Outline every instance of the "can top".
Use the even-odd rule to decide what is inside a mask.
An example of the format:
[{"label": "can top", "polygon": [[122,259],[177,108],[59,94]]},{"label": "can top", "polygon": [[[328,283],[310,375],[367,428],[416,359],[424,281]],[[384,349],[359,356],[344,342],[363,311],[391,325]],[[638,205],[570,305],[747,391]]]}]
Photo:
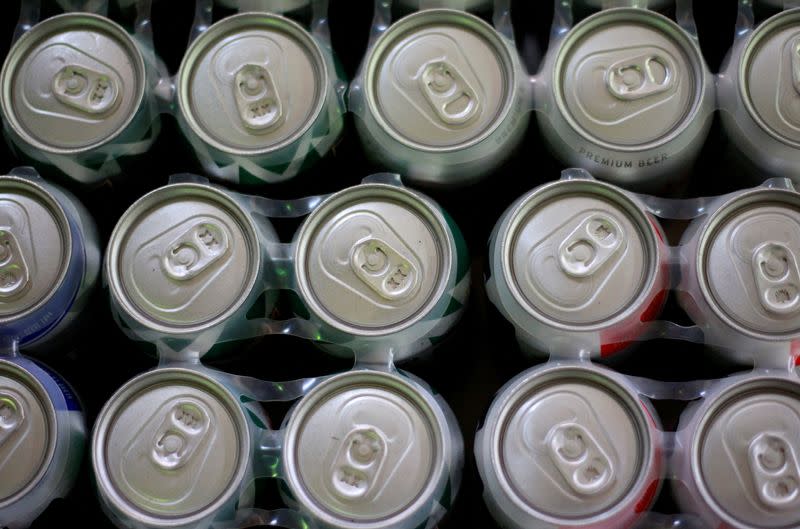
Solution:
[{"label": "can top", "polygon": [[253,12],[234,15],[220,20],[195,39],[184,56],[178,74],[178,103],[182,114],[191,128],[206,143],[223,152],[247,156],[272,152],[291,143],[308,130],[324,107],[328,83],[328,68],[321,48],[310,34],[297,23],[279,15]]},{"label": "can top", "polygon": [[185,333],[205,329],[223,321],[240,308],[256,286],[261,266],[261,250],[254,222],[229,194],[211,185],[183,183],[169,185],[155,190],[141,198],[126,211],[117,224],[109,241],[106,272],[114,299],[127,313],[146,327],[168,333]]},{"label": "can top", "polygon": [[456,257],[453,236],[443,214],[423,195],[401,187],[381,184],[362,184],[344,190],[327,199],[307,219],[297,234],[296,259],[298,285],[304,301],[313,313],[338,330],[360,336],[382,335],[402,330],[423,318],[441,299],[454,270]]},{"label": "can top", "polygon": [[22,36],[14,45],[5,61],[0,78],[2,89],[0,104],[7,123],[24,141],[42,151],[60,154],[71,154],[89,150],[109,142],[120,134],[133,119],[142,103],[146,87],[144,59],[132,38],[119,25],[104,17],[86,13],[67,13],[44,20]]},{"label": "can top", "polygon": [[677,134],[689,123],[701,99],[701,90],[705,81],[705,67],[698,46],[675,22],[653,11],[631,8],[619,8],[600,11],[577,24],[567,35],[560,46],[554,68],[554,89],[557,105],[575,130],[589,139],[610,149],[641,150],[665,143]]},{"label": "can top", "polygon": [[415,149],[426,151],[447,151],[465,148],[482,140],[503,122],[513,103],[517,71],[509,47],[492,27],[479,18],[462,11],[442,9],[421,10],[403,18],[391,25],[375,44],[366,60],[365,88],[368,105],[381,126],[398,141]]},{"label": "can top", "polygon": [[170,368],[152,370],[129,381],[109,400],[98,417],[92,440],[92,453],[95,476],[100,489],[113,505],[131,519],[162,526],[166,518],[175,526],[204,518],[229,502],[233,496],[238,494],[250,463],[250,439],[245,415],[233,395],[215,380],[196,371]]},{"label": "can top", "polygon": [[0,509],[12,504],[27,494],[41,479],[49,467],[55,448],[56,433],[55,410],[43,386],[31,373],[19,366],[8,361],[0,360],[0,474],[3,478],[0,482]]},{"label": "can top", "polygon": [[582,520],[611,518],[616,511],[628,508],[630,497],[650,485],[646,480],[654,456],[646,415],[641,404],[632,393],[594,368],[557,367],[547,369],[523,378],[501,395],[500,409],[490,412],[497,417],[492,430],[492,462],[499,470],[500,484],[512,500],[531,515],[557,525],[578,519]]},{"label": "can top", "polygon": [[608,184],[592,180],[566,180],[540,186],[518,201],[511,213],[501,240],[504,272],[512,293],[520,304],[537,318],[559,328],[588,330],[593,327],[605,327],[626,316],[644,302],[656,278],[659,256],[658,234],[643,209],[622,191]]},{"label": "can top", "polygon": [[[742,98],[750,114],[763,129],[781,141],[800,146],[800,106],[796,103],[800,94],[800,11],[795,9],[777,14],[758,26],[749,39],[739,65],[739,81]],[[774,80],[767,83],[765,79]]]},{"label": "can top", "polygon": [[716,313],[730,325],[740,331],[763,338],[790,338],[800,333],[800,200],[800,194],[793,191],[757,188],[737,195],[722,206],[708,220],[698,245],[698,276],[701,288]]},{"label": "can top", "polygon": [[800,384],[784,379],[758,379],[738,384],[717,398],[714,405],[704,414],[693,442],[693,471],[697,477],[701,492],[728,523],[731,528],[777,528],[796,527],[800,522]]},{"label": "can top", "polygon": [[50,298],[64,279],[72,250],[71,234],[68,220],[64,211],[53,195],[42,186],[29,180],[12,176],[0,176],[0,323],[18,319],[34,311]]},{"label": "can top", "polygon": [[444,433],[436,413],[423,393],[402,376],[370,371],[353,371],[338,375],[318,386],[301,401],[291,414],[286,425],[285,462],[288,481],[295,498],[328,527],[374,527],[375,521],[400,525],[398,520],[413,515],[420,516],[419,510],[431,504],[431,496],[439,485],[445,462],[443,453]]}]

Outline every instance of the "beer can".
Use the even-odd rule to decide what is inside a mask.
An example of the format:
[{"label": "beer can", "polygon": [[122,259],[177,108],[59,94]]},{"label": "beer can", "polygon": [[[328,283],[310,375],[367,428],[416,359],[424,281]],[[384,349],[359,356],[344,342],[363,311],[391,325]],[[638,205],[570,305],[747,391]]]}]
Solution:
[{"label": "beer can", "polygon": [[59,375],[25,357],[16,356],[0,358],[0,478],[0,526],[15,529],[27,528],[47,507],[53,499],[64,497],[73,485],[81,463],[86,436],[83,415],[78,400],[69,386]]},{"label": "beer can", "polygon": [[742,375],[717,382],[702,400],[693,404],[681,417],[677,433],[678,439],[674,463],[673,491],[680,507],[685,512],[696,514],[710,527],[729,529],[768,529],[797,527],[800,523],[800,384],[795,374],[774,372]]},{"label": "beer can", "polygon": [[100,252],[96,227],[86,210],[74,196],[57,186],[46,182],[31,172],[26,175],[0,175],[0,337],[7,343],[15,342],[18,347],[43,346],[66,330],[86,305],[90,291],[96,282],[100,266]]},{"label": "beer can", "polygon": [[315,149],[331,147],[331,142],[320,142],[321,138],[338,136],[343,128],[343,110],[333,81],[336,77],[331,50],[296,22],[276,14],[249,12],[227,17],[212,25],[192,42],[183,59],[177,77],[178,118],[183,131],[209,172],[214,176],[244,183],[258,183],[279,181],[293,176],[311,162],[326,154]]},{"label": "beer can", "polygon": [[133,378],[113,395],[99,414],[93,430],[91,452],[94,476],[103,509],[118,527],[127,529],[164,528],[206,529],[219,520],[234,520],[236,509],[251,506],[254,500],[253,471],[253,454],[256,448],[254,432],[265,427],[265,419],[244,408],[232,391],[211,375],[199,371],[176,367],[156,369]]},{"label": "beer can", "polygon": [[626,529],[635,525],[652,504],[660,488],[663,463],[660,429],[654,411],[623,376],[590,363],[581,364],[548,364],[524,372],[501,389],[491,406],[483,426],[476,435],[475,457],[484,486],[484,497],[491,512],[501,525],[509,529],[555,529],[559,528]]},{"label": "beer can", "polygon": [[489,173],[501,163],[522,138],[529,118],[530,90],[529,78],[513,44],[480,18],[462,11],[445,9],[426,9],[404,17],[391,25],[368,51],[362,65],[363,101],[355,104],[351,89],[351,105],[357,117],[356,124],[367,154],[415,183],[436,186],[463,185]]},{"label": "beer can", "polygon": [[20,37],[11,48],[0,73],[0,104],[7,136],[23,155],[38,162],[56,166],[70,176],[86,183],[107,176],[105,172],[89,170],[104,163],[114,148],[141,140],[149,131],[154,117],[150,107],[152,97],[148,86],[146,65],[142,53],[133,38],[119,25],[104,17],[88,13],[66,13],[42,21]]},{"label": "beer can", "polygon": [[500,218],[490,240],[490,275],[487,284],[489,298],[506,318],[514,325],[521,347],[528,352],[565,354],[590,353],[595,357],[610,355],[622,349],[644,331],[646,322],[657,317],[663,305],[669,285],[668,252],[663,231],[638,198],[610,184],[590,179],[579,178],[556,181],[536,188],[517,200]]},{"label": "beer can", "polygon": [[329,197],[308,217],[296,233],[294,255],[297,290],[305,314],[320,327],[317,344],[334,354],[345,355],[378,349],[390,351],[395,360],[401,360],[421,352],[443,337],[458,321],[469,294],[469,263],[464,241],[457,226],[437,204],[425,195],[407,188],[388,184],[370,183],[348,188]]},{"label": "beer can", "polygon": [[670,19],[653,11],[636,8],[612,8],[595,13],[576,25],[548,51],[535,91],[536,108],[542,110],[538,119],[543,136],[556,156],[568,166],[583,167],[599,177],[627,187],[662,189],[687,170],[698,154],[710,127],[714,109],[714,83],[696,40]]},{"label": "beer can", "polygon": [[684,234],[681,247],[682,278],[678,293],[680,302],[687,313],[702,329],[707,343],[719,348],[730,358],[744,363],[767,358],[774,353],[787,360],[794,354],[800,333],[800,269],[797,262],[800,257],[800,194],[790,189],[759,187],[720,197],[708,206],[706,215],[693,221]]},{"label": "beer can", "polygon": [[433,394],[422,382],[397,373],[366,370],[355,370],[334,376],[313,389],[290,412],[284,424],[285,439],[283,457],[285,486],[283,490],[287,502],[312,519],[315,527],[322,529],[412,529],[434,526],[449,508],[457,493],[463,461],[463,442],[453,414],[441,398]]}]

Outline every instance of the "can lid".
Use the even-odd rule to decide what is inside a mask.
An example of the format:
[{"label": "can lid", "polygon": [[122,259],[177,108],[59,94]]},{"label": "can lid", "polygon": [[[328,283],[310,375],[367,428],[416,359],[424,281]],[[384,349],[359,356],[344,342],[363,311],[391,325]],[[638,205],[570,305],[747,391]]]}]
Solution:
[{"label": "can lid", "polygon": [[454,150],[479,142],[499,126],[510,109],[516,87],[514,61],[501,36],[484,21],[463,11],[440,9],[429,9],[412,14],[392,24],[376,43],[366,60],[366,93],[369,106],[381,125],[400,142],[421,150]]},{"label": "can lid", "polygon": [[[760,25],[751,36],[740,63],[740,86],[743,99],[749,112],[764,129],[784,141],[800,144],[800,105],[798,101],[800,97],[800,10],[792,10],[777,14]],[[773,82],[763,82],[768,78]]]},{"label": "can lid", "polygon": [[143,58],[132,38],[118,25],[105,17],[84,13],[67,13],[44,20],[22,36],[14,45],[5,61],[0,77],[2,110],[7,122],[17,134],[30,144],[43,151],[63,154],[89,150],[112,140],[131,122],[140,107],[145,91],[145,68]]},{"label": "can lid", "polygon": [[695,472],[699,472],[701,487],[724,513],[737,522],[730,527],[767,528],[797,527],[800,522],[800,388],[797,383],[784,380],[761,380],[736,387],[707,413],[698,432],[695,447]]},{"label": "can lid", "polygon": [[54,408],[43,387],[31,373],[19,366],[7,361],[0,360],[0,474],[3,478],[0,482],[0,508],[7,506],[21,498],[37,484],[48,468],[55,449],[56,429]]},{"label": "can lid", "polygon": [[33,311],[47,301],[64,279],[72,250],[69,224],[65,212],[52,195],[41,186],[28,180],[12,176],[0,176],[0,323],[20,318]]},{"label": "can lid", "polygon": [[589,17],[574,27],[562,43],[555,65],[554,87],[557,104],[579,132],[597,142],[617,148],[642,148],[649,144],[660,144],[679,131],[689,120],[700,100],[700,92],[704,79],[702,57],[696,44],[672,21],[657,13],[645,9],[620,8],[601,11]]},{"label": "can lid", "polygon": [[147,327],[170,333],[190,332],[215,325],[228,317],[243,304],[255,287],[260,273],[261,253],[256,230],[252,220],[228,194],[212,186],[199,184],[174,184],[157,189],[138,200],[125,212],[112,233],[108,249],[107,272],[114,297],[126,312]]},{"label": "can lid", "polygon": [[606,325],[634,309],[647,298],[647,288],[655,279],[658,263],[657,235],[643,210],[626,195],[612,186],[594,181],[572,180],[558,182],[535,189],[520,201],[513,213],[504,236],[504,266],[512,290],[526,309],[555,326],[587,327],[595,325]]},{"label": "can lid", "polygon": [[423,506],[429,506],[441,476],[443,463],[443,430],[425,396],[400,376],[376,372],[354,371],[335,376],[318,387],[301,401],[292,413],[286,427],[286,460],[287,478],[295,498],[324,521],[335,527],[353,527],[409,515]]},{"label": "can lid", "polygon": [[239,491],[250,461],[250,439],[243,411],[229,391],[208,376],[187,369],[158,369],[139,376],[130,381],[111,398],[98,417],[92,441],[92,454],[95,473],[100,490],[112,501],[114,506],[133,519],[141,521],[171,519],[177,527],[177,520],[188,524],[192,518],[203,518],[227,503]]},{"label": "can lid", "polygon": [[304,223],[297,238],[296,258],[298,282],[304,301],[313,312],[334,328],[360,336],[392,333],[407,327],[424,317],[443,296],[455,262],[454,242],[447,223],[440,211],[419,194],[403,188],[379,184],[363,184],[346,189],[327,199]]},{"label": "can lid", "polygon": [[772,190],[756,190],[739,195],[720,208],[709,221],[699,243],[698,256],[700,285],[710,296],[711,305],[736,327],[751,333],[773,336],[792,336],[800,332],[800,208],[800,194],[788,191]]},{"label": "can lid", "polygon": [[328,81],[327,66],[321,49],[312,36],[297,23],[279,15],[263,13],[244,13],[228,17],[214,24],[193,42],[183,59],[178,75],[178,101],[182,114],[194,132],[206,142],[221,151],[233,154],[250,155],[272,152],[293,142],[309,128],[323,109]]}]

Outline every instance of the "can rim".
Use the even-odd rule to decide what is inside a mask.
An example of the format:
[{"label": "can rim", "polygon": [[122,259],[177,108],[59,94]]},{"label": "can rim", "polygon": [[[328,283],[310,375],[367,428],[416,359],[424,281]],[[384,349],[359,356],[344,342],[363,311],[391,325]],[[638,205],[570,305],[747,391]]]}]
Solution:
[{"label": "can rim", "polygon": [[[104,270],[112,299],[124,312],[146,328],[170,335],[185,335],[206,330],[224,322],[241,308],[256,285],[262,264],[262,253],[257,228],[253,219],[227,192],[211,184],[191,183],[177,183],[164,186],[151,191],[138,199],[125,211],[117,222],[109,238],[106,253]],[[242,295],[225,310],[213,317],[198,323],[187,325],[174,325],[157,320],[138,307],[128,296],[119,273],[120,250],[129,230],[141,216],[162,204],[176,198],[184,197],[190,195],[198,196],[210,201],[227,210],[239,224],[246,239],[253,251],[249,252],[250,262],[250,276],[242,289]]]},{"label": "can rim", "polygon": [[744,210],[764,203],[777,203],[787,206],[791,206],[800,211],[800,193],[792,190],[759,187],[742,191],[724,202],[711,214],[705,222],[698,240],[695,261],[695,271],[702,296],[717,317],[726,325],[734,331],[755,339],[772,342],[782,341],[800,335],[800,326],[795,331],[775,333],[761,332],[751,328],[744,322],[740,322],[722,308],[713,293],[709,283],[706,267],[707,251],[709,244],[716,235],[721,225]]},{"label": "can rim", "polygon": [[[647,9],[622,7],[605,9],[591,15],[574,26],[558,44],[556,57],[552,67],[552,77],[553,81],[552,92],[560,114],[566,121],[572,130],[585,140],[606,149],[626,153],[636,153],[656,148],[673,141],[688,129],[703,100],[703,94],[708,84],[710,75],[698,43],[686,34],[678,24],[664,15]],[[694,96],[691,108],[684,109],[684,115],[680,123],[669,132],[656,139],[646,143],[635,145],[622,145],[606,141],[592,134],[579,124],[573,116],[564,100],[562,74],[571,46],[588,33],[605,24],[617,24],[621,22],[634,22],[654,27],[675,41],[682,49],[694,68]]]},{"label": "can rim", "polygon": [[[466,149],[482,142],[492,135],[506,120],[514,104],[520,74],[518,62],[503,37],[490,25],[479,17],[461,10],[442,8],[433,8],[415,12],[392,23],[369,49],[363,61],[365,74],[364,81],[366,100],[368,110],[381,129],[399,143],[411,149],[428,153],[447,153]],[[498,59],[506,74],[505,101],[492,123],[476,136],[459,144],[439,147],[427,145],[412,140],[402,135],[386,121],[375,97],[373,87],[375,83],[376,70],[386,49],[392,45],[397,33],[404,34],[419,27],[437,23],[447,23],[468,29],[483,39],[488,46],[493,48]]]},{"label": "can rim", "polygon": [[[11,47],[0,71],[0,84],[2,91],[0,98],[0,108],[7,124],[22,140],[39,150],[52,154],[63,155],[72,155],[84,153],[113,142],[131,124],[142,105],[146,90],[146,68],[143,55],[136,42],[119,24],[105,17],[96,14],[83,12],[73,12],[60,14],[46,19],[38,23],[20,37]],[[137,73],[136,96],[133,101],[133,110],[117,129],[100,140],[81,147],[66,148],[53,146],[31,135],[18,122],[11,99],[12,83],[16,67],[26,54],[30,45],[35,44],[41,33],[46,32],[55,26],[50,33],[57,31],[64,25],[69,26],[100,28],[117,40],[125,50]]]},{"label": "can rim", "polygon": [[25,310],[5,317],[0,316],[0,324],[5,324],[26,317],[35,312],[50,301],[57,291],[64,283],[73,253],[72,232],[68,218],[64,209],[55,197],[41,184],[28,179],[12,175],[0,175],[0,188],[8,186],[12,189],[19,189],[32,195],[44,205],[52,214],[61,233],[64,252],[58,276],[50,291],[36,303]]},{"label": "can rim", "polygon": [[[177,102],[180,114],[193,132],[206,144],[223,153],[241,156],[251,156],[269,154],[284,148],[295,142],[311,128],[322,112],[329,97],[330,71],[323,50],[313,35],[306,30],[298,23],[282,15],[264,12],[246,12],[232,15],[224,18],[211,25],[192,42],[184,54],[177,75]],[[246,149],[234,148],[219,141],[206,131],[197,120],[191,104],[190,77],[198,58],[202,57],[216,41],[233,31],[250,26],[257,26],[267,29],[277,29],[292,38],[307,51],[319,74],[316,102],[306,122],[291,135],[277,143],[261,148]]]},{"label": "can rim", "polygon": [[[171,367],[172,368],[157,368],[138,375],[124,384],[104,405],[98,415],[92,432],[91,447],[92,470],[98,490],[111,505],[127,517],[155,527],[182,527],[202,520],[220,508],[239,492],[239,486],[244,480],[248,471],[251,454],[251,438],[245,413],[229,389],[209,375],[195,369]],[[156,515],[137,506],[118,490],[108,472],[108,461],[106,457],[106,442],[111,424],[121,407],[138,394],[158,385],[166,385],[179,382],[201,388],[206,392],[215,396],[230,414],[232,421],[238,430],[239,440],[237,468],[228,486],[212,503],[194,513],[180,516]]]},{"label": "can rim", "polygon": [[[573,180],[558,180],[538,187],[525,194],[512,207],[504,226],[502,237],[499,241],[501,256],[503,278],[515,302],[531,317],[549,326],[560,330],[585,332],[600,331],[626,320],[642,306],[657,283],[660,274],[659,265],[664,259],[662,245],[658,243],[660,239],[644,208],[625,191],[610,184],[597,180],[575,179]],[[565,196],[582,194],[594,195],[621,209],[639,229],[648,255],[647,280],[642,284],[636,297],[622,310],[612,316],[593,323],[579,324],[560,321],[537,309],[523,294],[512,269],[512,253],[514,249],[517,234],[530,213],[544,203]]]},{"label": "can rim", "polygon": [[46,455],[39,470],[30,481],[21,489],[10,497],[4,499],[0,498],[0,509],[14,504],[26,495],[41,482],[51,466],[55,454],[58,435],[58,424],[54,405],[42,383],[28,370],[14,362],[0,358],[0,373],[6,373],[29,389],[38,400],[45,414],[47,429],[49,436]]},{"label": "can rim", "polygon": [[[448,460],[453,449],[452,444],[447,435],[448,429],[446,417],[431,393],[413,380],[400,374],[368,369],[359,369],[334,375],[317,386],[302,398],[286,417],[284,427],[284,465],[286,482],[294,498],[317,519],[328,525],[341,529],[379,529],[391,526],[400,526],[406,518],[425,507],[441,482],[448,479]],[[307,490],[299,473],[296,450],[296,439],[308,415],[313,412],[328,395],[344,391],[351,387],[359,388],[370,387],[395,393],[412,403],[426,420],[435,448],[432,466],[427,483],[417,496],[398,512],[380,519],[359,521],[340,516],[321,505]]]},{"label": "can rim", "polygon": [[[360,337],[382,337],[405,330],[425,318],[445,294],[451,277],[455,275],[455,262],[457,251],[454,237],[443,214],[431,200],[423,195],[407,188],[388,184],[371,183],[353,186],[333,194],[327,198],[307,217],[295,235],[294,259],[298,291],[307,308],[316,316],[333,329]],[[415,314],[398,323],[376,327],[361,326],[350,324],[332,314],[317,299],[307,279],[308,272],[306,263],[310,240],[316,233],[318,229],[331,216],[331,210],[335,211],[361,199],[381,199],[392,200],[413,209],[427,223],[439,246],[441,258],[436,289],[430,293],[427,301]]]}]

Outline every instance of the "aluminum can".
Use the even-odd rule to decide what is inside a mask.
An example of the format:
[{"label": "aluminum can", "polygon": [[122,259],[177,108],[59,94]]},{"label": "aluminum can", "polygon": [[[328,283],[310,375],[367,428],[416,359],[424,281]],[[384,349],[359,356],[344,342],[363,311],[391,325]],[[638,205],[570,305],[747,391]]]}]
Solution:
[{"label": "aluminum can", "polygon": [[18,347],[46,346],[54,338],[62,334],[81,312],[97,279],[100,266],[100,252],[96,227],[85,208],[72,194],[30,173],[23,176],[0,175],[0,338],[7,343],[15,342]]},{"label": "aluminum can", "polygon": [[363,108],[355,109],[357,127],[367,154],[415,183],[433,186],[463,185],[489,173],[501,163],[521,140],[529,120],[530,92],[529,78],[513,44],[480,18],[462,11],[445,9],[426,9],[407,16],[392,24],[368,51],[362,66]]},{"label": "aluminum can", "polygon": [[538,120],[544,138],[556,156],[567,166],[583,167],[599,177],[627,187],[663,189],[688,169],[698,154],[710,127],[714,109],[714,82],[696,41],[670,19],[653,11],[636,8],[612,8],[593,14],[576,25],[548,51],[535,91],[536,108],[541,110]]},{"label": "aluminum can", "polygon": [[54,165],[80,181],[105,177],[106,173],[93,173],[85,167],[95,167],[106,161],[110,150],[123,144],[138,142],[147,135],[153,122],[152,96],[147,79],[148,73],[142,52],[133,38],[121,27],[107,18],[87,13],[67,13],[41,21],[16,41],[5,60],[0,77],[0,109],[3,115],[6,134],[12,145],[27,157],[45,164]]},{"label": "aluminum can", "polygon": [[303,309],[320,330],[317,343],[330,352],[343,355],[378,349],[391,351],[394,360],[402,360],[428,349],[456,324],[462,313],[469,294],[469,262],[464,241],[457,226],[435,202],[421,193],[399,186],[374,183],[350,187],[327,198],[302,224],[295,236],[294,260],[298,295]]},{"label": "aluminum can", "polygon": [[[331,50],[296,22],[276,14],[249,12],[224,18],[210,27],[192,42],[183,59],[177,77],[178,120],[184,133],[211,174],[243,183],[264,183],[261,174],[264,168],[273,174],[268,181],[279,181],[293,176],[309,163],[326,154],[316,151],[323,137],[339,135],[343,127],[343,109],[333,81],[336,76]],[[234,173],[220,173],[220,166],[235,167]]]},{"label": "aluminum can", "polygon": [[401,374],[367,370],[355,370],[334,376],[313,389],[292,409],[285,422],[284,467],[285,481],[284,494],[287,502],[311,518],[319,529],[411,529],[434,526],[449,508],[458,490],[463,459],[463,442],[454,416],[445,402],[420,381]]},{"label": "aluminum can", "polygon": [[233,9],[238,9],[242,11],[266,11],[274,13],[285,13],[299,10],[307,7],[311,4],[312,0],[216,0],[221,5]]},{"label": "aluminum can", "polygon": [[79,402],[69,385],[58,375],[40,364],[21,356],[0,358],[0,526],[15,529],[27,528],[47,507],[53,499],[64,497],[73,485],[82,460],[86,434],[83,415]]},{"label": "aluminum can", "polygon": [[176,367],[156,369],[135,377],[114,394],[100,413],[93,429],[91,452],[94,476],[103,509],[118,527],[128,529],[167,528],[206,529],[218,520],[233,520],[237,509],[252,506],[254,499],[253,469],[257,430],[265,427],[265,418],[260,418],[242,405],[232,391],[211,375],[199,371]]},{"label": "aluminum can", "polygon": [[673,482],[673,491],[682,511],[698,515],[710,527],[725,529],[767,529],[797,527],[800,522],[800,382],[794,374],[773,372],[769,374],[755,372],[718,381],[701,400],[690,405],[681,417],[677,433],[677,448],[673,461],[676,478]]},{"label": "aluminum can", "polygon": [[684,234],[681,247],[682,278],[678,293],[680,302],[686,312],[704,332],[706,343],[715,346],[732,359],[741,362],[761,361],[775,354],[787,361],[792,356],[797,356],[797,347],[800,336],[800,221],[800,194],[791,189],[759,187],[723,196],[707,206],[707,215],[694,220]]},{"label": "aluminum can", "polygon": [[517,200],[500,218],[490,239],[490,275],[487,284],[488,297],[514,326],[521,346],[527,352],[565,354],[589,353],[594,357],[608,356],[626,347],[644,331],[646,322],[657,317],[663,305],[669,285],[668,251],[662,229],[637,197],[609,184],[591,179],[578,178],[557,181],[536,188]]},{"label": "aluminum can", "polygon": [[587,362],[580,364],[549,364],[523,372],[501,389],[491,406],[483,426],[475,437],[475,457],[484,486],[484,497],[491,512],[501,525],[509,529],[626,529],[634,526],[650,508],[660,488],[663,464],[660,427],[650,404],[644,401],[623,375]]}]

